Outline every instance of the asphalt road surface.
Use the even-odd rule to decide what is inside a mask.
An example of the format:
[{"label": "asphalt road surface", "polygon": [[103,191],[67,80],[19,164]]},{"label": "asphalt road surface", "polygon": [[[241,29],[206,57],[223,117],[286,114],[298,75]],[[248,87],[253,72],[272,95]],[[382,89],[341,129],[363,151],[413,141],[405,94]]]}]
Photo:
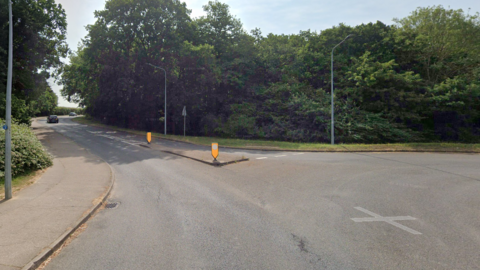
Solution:
[{"label": "asphalt road surface", "polygon": [[[59,124],[48,125],[107,161],[115,170],[116,182],[109,202],[119,202],[117,208],[101,210],[89,223],[86,230],[50,262],[46,269],[337,269],[480,269],[480,155],[463,154],[409,153],[308,153],[228,150],[250,157],[250,161],[218,168],[191,160],[141,147],[142,137],[77,124],[61,117]],[[194,147],[172,142],[158,141],[180,147]]]}]

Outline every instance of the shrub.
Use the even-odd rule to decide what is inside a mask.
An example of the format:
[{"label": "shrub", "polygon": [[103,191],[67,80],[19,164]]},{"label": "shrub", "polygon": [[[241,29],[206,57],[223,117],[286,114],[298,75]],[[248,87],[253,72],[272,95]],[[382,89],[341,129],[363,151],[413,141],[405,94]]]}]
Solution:
[{"label": "shrub", "polygon": [[[12,124],[11,130],[12,132],[12,174],[13,176],[33,170],[43,169],[52,165],[52,158],[44,148],[35,135],[26,124]],[[0,180],[4,180],[5,162],[5,130],[1,129],[0,132]],[[1,127],[5,124],[4,120],[0,120]]]}]

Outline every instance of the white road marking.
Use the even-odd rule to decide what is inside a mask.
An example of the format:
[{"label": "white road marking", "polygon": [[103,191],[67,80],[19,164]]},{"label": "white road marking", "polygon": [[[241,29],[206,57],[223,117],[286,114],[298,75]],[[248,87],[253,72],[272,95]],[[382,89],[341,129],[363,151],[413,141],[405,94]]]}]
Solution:
[{"label": "white road marking", "polygon": [[90,133],[97,134],[102,133],[102,131],[88,131],[88,130],[86,131]]},{"label": "white road marking", "polygon": [[382,221],[404,230],[413,234],[419,235],[423,234],[410,228],[395,222],[397,220],[415,220],[417,219],[410,216],[385,217],[383,217],[370,211],[360,207],[354,207],[354,208],[367,214],[372,216],[373,217],[361,218],[350,218],[355,222],[365,222]]},{"label": "white road marking", "polygon": [[274,156],[277,157],[283,157],[287,155],[280,155],[278,156]]},{"label": "white road marking", "polygon": [[137,146],[139,145],[137,144],[131,143],[127,141],[125,141],[117,137],[106,135],[96,135],[99,136],[104,137],[110,139],[122,142],[130,145]]},{"label": "white road marking", "polygon": [[296,154],[292,154],[295,155],[301,155],[305,153],[294,153]]},{"label": "white road marking", "polygon": [[260,158],[255,158],[258,159],[266,159],[268,157],[258,157]]}]

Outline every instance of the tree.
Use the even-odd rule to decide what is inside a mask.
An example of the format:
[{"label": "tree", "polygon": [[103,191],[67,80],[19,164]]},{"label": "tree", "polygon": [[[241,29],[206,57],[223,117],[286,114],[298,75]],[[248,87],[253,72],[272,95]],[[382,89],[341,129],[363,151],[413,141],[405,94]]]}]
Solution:
[{"label": "tree", "polygon": [[[66,42],[66,18],[65,11],[59,3],[58,5],[52,0],[40,0],[36,1],[20,0],[14,0],[12,5],[14,38],[13,43],[13,73],[12,94],[20,100],[25,101],[23,106],[27,106],[31,99],[28,98],[28,94],[32,91],[40,91],[43,87],[43,91],[47,91],[44,85],[49,77],[53,76],[58,79],[63,65],[61,61],[61,57],[66,57],[68,50]],[[8,9],[2,8],[0,14],[0,92],[5,92],[7,67],[8,47]],[[27,115],[32,113],[27,107],[24,109],[11,112],[14,119],[26,119],[23,115],[16,113],[27,110]],[[7,7],[8,0],[0,0],[0,6]],[[29,121],[21,120],[26,123]]]},{"label": "tree", "polygon": [[395,19],[398,28],[396,37],[397,41],[408,45],[409,50],[403,49],[403,53],[406,54],[404,62],[417,62],[418,64],[414,70],[418,71],[431,85],[439,83],[448,78],[464,74],[471,77],[472,70],[480,65],[480,15],[477,13],[473,15],[465,14],[462,9],[456,10],[446,9],[441,6],[431,6],[433,7],[419,8],[412,12],[410,16],[402,19]]}]

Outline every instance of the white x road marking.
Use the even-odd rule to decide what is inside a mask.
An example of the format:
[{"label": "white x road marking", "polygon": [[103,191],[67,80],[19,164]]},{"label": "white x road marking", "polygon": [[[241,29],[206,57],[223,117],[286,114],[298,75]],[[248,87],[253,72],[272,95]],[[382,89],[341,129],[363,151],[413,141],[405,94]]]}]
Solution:
[{"label": "white x road marking", "polygon": [[394,221],[399,220],[415,220],[417,219],[409,216],[383,217],[370,211],[360,207],[354,207],[354,208],[367,214],[372,216],[373,217],[361,218],[350,218],[355,222],[368,222],[379,221],[383,221],[394,226],[416,235],[420,235],[423,234],[419,232],[400,224]]}]

